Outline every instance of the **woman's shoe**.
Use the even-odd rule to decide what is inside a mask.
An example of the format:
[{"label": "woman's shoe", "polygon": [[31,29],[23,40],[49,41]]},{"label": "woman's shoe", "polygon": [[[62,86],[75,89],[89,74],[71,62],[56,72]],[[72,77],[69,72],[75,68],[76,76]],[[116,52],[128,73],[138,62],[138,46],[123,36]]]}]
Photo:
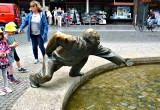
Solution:
[{"label": "woman's shoe", "polygon": [[34,64],[40,63],[39,62],[39,60],[37,59],[35,59]]}]

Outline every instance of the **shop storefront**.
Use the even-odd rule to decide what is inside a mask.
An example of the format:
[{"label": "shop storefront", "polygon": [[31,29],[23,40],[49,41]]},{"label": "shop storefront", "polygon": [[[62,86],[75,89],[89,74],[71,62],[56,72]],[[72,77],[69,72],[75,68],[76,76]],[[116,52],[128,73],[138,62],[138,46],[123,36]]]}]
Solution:
[{"label": "shop storefront", "polygon": [[[137,4],[136,6],[138,0],[45,0],[45,6],[48,6],[50,11],[51,11],[55,8],[53,7],[60,7],[64,9],[65,11],[66,12],[71,9],[75,9],[76,11],[79,15],[80,16],[87,12],[90,14],[91,12],[92,14],[97,12],[99,13],[103,12],[103,14],[105,14],[107,22],[110,21],[127,21],[131,22],[135,19],[134,18],[135,13],[137,16],[137,10],[139,10]],[[31,0],[0,0],[3,2],[10,2],[17,3],[19,6],[21,11],[25,11],[27,14],[29,11],[29,2],[30,4]],[[149,10],[150,9],[156,8],[158,11],[160,8],[160,1],[158,0],[152,0],[152,1],[149,6]],[[36,0],[39,1],[42,5],[43,0]]]},{"label": "shop storefront", "polygon": [[111,22],[123,21],[126,22],[124,21],[128,22],[132,22],[134,14],[134,0],[131,0],[127,2],[115,2],[107,4],[106,4],[109,8],[108,12],[109,14],[108,18],[107,19]]},{"label": "shop storefront", "polygon": [[73,0],[66,0],[66,11],[70,11],[71,15],[71,16],[72,19],[76,19],[76,24],[98,24],[96,23],[101,24],[106,24],[106,16],[104,10],[105,12],[105,1],[103,0],[76,0],[74,3]]},{"label": "shop storefront", "polygon": [[[121,20],[119,21],[123,20],[127,20],[131,22],[133,18],[133,12],[134,4],[134,0],[88,0],[89,2],[89,13],[97,13],[97,11],[104,11],[106,14],[104,18],[108,19],[107,20],[107,21],[114,20],[112,21]],[[69,9],[73,9],[73,8],[77,10],[78,12],[78,13],[82,14],[83,17],[83,14],[87,12],[87,6],[86,8],[87,2],[86,4],[87,0],[77,0],[73,2],[73,0],[66,0],[65,5],[66,3],[66,8],[65,6],[66,11]]]},{"label": "shop storefront", "polygon": [[109,18],[112,19],[132,19],[133,15],[133,6],[114,6],[111,8],[112,12],[111,10]]}]

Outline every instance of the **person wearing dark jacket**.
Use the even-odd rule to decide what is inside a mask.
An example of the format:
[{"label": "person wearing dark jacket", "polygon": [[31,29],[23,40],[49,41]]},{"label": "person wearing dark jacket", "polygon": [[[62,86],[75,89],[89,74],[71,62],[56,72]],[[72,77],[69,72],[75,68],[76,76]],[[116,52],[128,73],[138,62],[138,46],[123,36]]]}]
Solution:
[{"label": "person wearing dark jacket", "polygon": [[69,76],[71,77],[82,76],[83,74],[84,73],[80,72],[83,66],[84,66],[88,59],[89,55],[93,55],[101,57],[110,61],[118,65],[123,65],[130,66],[134,64],[130,61],[123,58],[119,56],[110,49],[106,48],[103,47],[100,43],[100,38],[99,34],[93,29],[91,28],[86,30],[85,31],[82,37],[77,37],[70,35],[65,34],[61,32],[59,32],[55,33],[51,39],[49,41],[46,48],[46,53],[43,62],[43,66],[39,73],[32,74],[30,75],[31,87],[35,87],[34,88],[41,86],[39,85],[42,84],[51,80],[52,77],[54,72],[61,68],[63,66],[72,66],[71,71],[70,69]]},{"label": "person wearing dark jacket", "polygon": [[148,25],[147,28],[149,29],[153,28],[153,24],[157,22],[156,21],[155,15],[153,11],[153,9],[151,9],[150,12],[148,19],[147,23],[148,21]]}]

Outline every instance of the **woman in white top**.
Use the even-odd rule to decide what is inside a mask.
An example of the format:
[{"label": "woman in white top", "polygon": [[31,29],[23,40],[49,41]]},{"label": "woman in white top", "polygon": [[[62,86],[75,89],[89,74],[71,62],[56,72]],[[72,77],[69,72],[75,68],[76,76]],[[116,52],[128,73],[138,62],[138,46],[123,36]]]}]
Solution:
[{"label": "woman in white top", "polygon": [[45,53],[45,50],[44,43],[47,42],[48,25],[46,17],[44,13],[42,13],[42,9],[40,3],[37,1],[31,1],[30,4],[30,8],[31,12],[27,15],[24,21],[20,27],[18,32],[21,33],[21,32],[28,24],[28,29],[27,34],[28,40],[29,42],[31,38],[32,43],[32,47],[35,60],[34,63],[37,64],[39,62],[38,57],[38,45],[40,49],[43,57],[44,57]]},{"label": "woman in white top", "polygon": [[61,23],[62,19],[62,12],[61,8],[58,8],[57,14],[58,26],[62,26],[62,21]]},{"label": "woman in white top", "polygon": [[54,7],[56,8],[52,11],[54,19],[54,25],[58,24],[57,23],[57,7]]}]

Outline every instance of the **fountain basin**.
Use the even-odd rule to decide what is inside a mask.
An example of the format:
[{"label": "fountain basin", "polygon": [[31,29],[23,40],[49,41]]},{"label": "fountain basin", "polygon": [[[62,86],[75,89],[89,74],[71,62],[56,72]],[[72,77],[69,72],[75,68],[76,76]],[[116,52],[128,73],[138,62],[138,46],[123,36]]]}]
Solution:
[{"label": "fountain basin", "polygon": [[[81,82],[80,82],[70,89],[72,91],[68,91],[65,98],[63,105],[63,109],[68,110],[74,110],[75,108],[84,109],[99,109],[104,110],[109,109],[107,110],[118,109],[156,109],[156,107],[160,107],[160,89],[159,91],[160,83],[160,77],[159,73],[160,69],[160,62],[159,64],[160,59],[157,57],[151,57],[149,58],[136,58],[131,60],[136,64],[134,66],[130,67],[119,67],[113,64],[109,64],[103,65],[88,72],[88,73],[84,75],[86,76],[81,78]],[[119,73],[113,73],[117,71]],[[128,71],[130,73],[125,73]],[[100,74],[103,73],[106,72],[105,74]]]}]

